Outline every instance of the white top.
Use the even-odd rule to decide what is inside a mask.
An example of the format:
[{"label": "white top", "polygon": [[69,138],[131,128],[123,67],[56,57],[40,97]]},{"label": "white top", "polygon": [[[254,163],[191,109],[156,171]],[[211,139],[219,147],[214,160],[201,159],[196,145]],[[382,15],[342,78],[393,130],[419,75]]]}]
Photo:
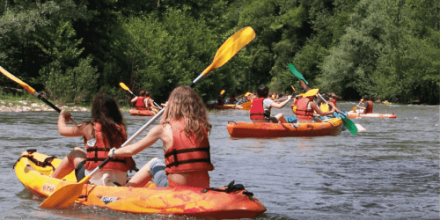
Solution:
[{"label": "white top", "polygon": [[271,109],[271,105],[274,101],[268,98],[267,98],[263,100],[263,107],[264,111],[269,111],[269,113]]}]

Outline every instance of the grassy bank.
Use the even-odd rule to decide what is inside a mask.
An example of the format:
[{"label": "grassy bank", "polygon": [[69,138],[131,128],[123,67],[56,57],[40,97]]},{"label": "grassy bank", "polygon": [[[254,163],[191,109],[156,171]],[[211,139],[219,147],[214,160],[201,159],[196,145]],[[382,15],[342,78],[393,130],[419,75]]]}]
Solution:
[{"label": "grassy bank", "polygon": [[[52,108],[42,101],[34,96],[28,93],[18,93],[12,94],[14,93],[2,94],[0,92],[0,112],[9,112],[32,111],[54,111]],[[56,106],[61,109],[69,111],[90,111],[91,107],[91,103],[60,103],[55,101],[49,100],[51,102]],[[129,112],[130,108],[131,108],[128,101],[119,101],[118,103],[122,112]]]}]

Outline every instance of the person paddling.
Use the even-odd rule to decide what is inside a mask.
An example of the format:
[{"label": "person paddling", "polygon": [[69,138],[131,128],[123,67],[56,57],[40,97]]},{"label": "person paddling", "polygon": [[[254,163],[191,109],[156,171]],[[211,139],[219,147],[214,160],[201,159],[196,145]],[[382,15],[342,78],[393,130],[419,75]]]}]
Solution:
[{"label": "person paddling", "polygon": [[155,110],[159,110],[159,108],[158,107],[154,105],[154,101],[151,97],[151,93],[148,91],[140,91],[139,96],[140,97],[134,97],[131,101],[132,103],[136,102],[135,106],[137,110],[149,110],[153,111]]},{"label": "person paddling", "polygon": [[[74,170],[77,180],[81,180],[92,171],[106,159],[109,151],[112,147],[117,148],[127,140],[126,127],[123,121],[123,117],[115,99],[107,95],[98,95],[94,97],[91,112],[91,120],[75,126],[67,126],[66,122],[70,121],[71,115],[68,111],[62,110],[58,120],[58,130],[62,136],[71,137],[84,137],[84,143],[86,151],[79,147],[75,147],[62,161],[55,171],[51,176],[55,178],[62,178]],[[128,180],[127,173],[128,170],[134,170],[136,166],[134,160],[130,157],[116,157],[108,163],[90,179],[90,183],[98,185],[114,186],[117,185],[125,185]]]},{"label": "person paddling", "polygon": [[164,160],[154,158],[142,167],[130,180],[126,186],[143,187],[152,179],[158,187],[168,187],[185,186],[209,188],[210,184],[210,178],[208,171],[214,170],[210,157],[208,134],[211,129],[211,125],[209,121],[206,108],[201,99],[195,91],[189,87],[185,86],[180,86],[173,90],[169,97],[165,111],[159,125],[151,129],[145,137],[139,141],[120,149],[112,148],[107,156],[125,157],[135,155],[147,148],[159,140],[163,141],[164,156]]},{"label": "person paddling", "polygon": [[146,91],[142,91],[144,90],[140,91],[139,96],[134,97],[131,101],[131,103],[135,103],[135,108],[138,110],[145,110],[147,109],[147,105],[145,101],[146,97]]},{"label": "person paddling", "polygon": [[368,96],[364,96],[363,99],[364,100],[364,104],[362,105],[358,105],[357,107],[362,110],[363,110],[364,115],[365,114],[369,113],[373,113],[373,103],[369,97]]},{"label": "person paddling", "polygon": [[303,123],[310,123],[316,121],[321,121],[318,119],[313,117],[315,112],[321,116],[324,116],[333,114],[336,110],[336,108],[332,102],[328,104],[332,107],[330,111],[324,112],[321,111],[321,110],[313,100],[319,91],[319,89],[310,89],[306,92],[299,95],[303,98],[298,100],[296,112],[296,115],[298,119],[298,122]]},{"label": "person paddling", "polygon": [[271,122],[276,123],[280,122],[283,123],[287,123],[287,122],[282,113],[280,113],[274,116],[271,115],[271,107],[281,109],[291,100],[292,96],[290,94],[286,100],[280,103],[276,103],[270,98],[268,98],[269,88],[266,86],[260,86],[257,91],[258,98],[253,100],[252,106],[250,110],[250,119],[255,123],[264,123]]}]

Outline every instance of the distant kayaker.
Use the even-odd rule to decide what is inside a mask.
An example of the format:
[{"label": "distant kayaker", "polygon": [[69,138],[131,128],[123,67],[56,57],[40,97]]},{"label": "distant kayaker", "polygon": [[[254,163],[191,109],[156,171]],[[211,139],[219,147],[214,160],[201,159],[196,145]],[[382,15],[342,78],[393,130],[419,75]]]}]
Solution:
[{"label": "distant kayaker", "polygon": [[140,91],[139,96],[140,97],[136,97],[131,100],[132,103],[136,102],[135,106],[137,110],[159,110],[159,108],[158,107],[154,105],[154,101],[151,97],[151,93],[148,91]]},{"label": "distant kayaker", "polygon": [[196,187],[209,188],[210,184],[210,178],[208,172],[214,170],[214,166],[211,163],[209,150],[210,148],[208,137],[211,127],[208,117],[206,108],[201,99],[195,91],[189,87],[185,86],[180,86],[173,90],[169,97],[165,111],[159,125],[151,129],[145,137],[139,141],[135,143],[119,149],[114,148],[110,150],[108,156],[134,156],[160,139],[163,143],[165,161],[155,158],[151,160],[138,171],[125,186],[141,187],[145,186],[152,179],[158,187],[164,187],[187,186]]},{"label": "distant kayaker", "polygon": [[363,96],[363,103],[361,98],[361,103],[357,106],[356,107],[364,111],[362,112],[366,114],[369,113],[373,113],[373,105],[374,105],[370,98],[367,96]]},{"label": "distant kayaker", "polygon": [[237,100],[236,102],[235,95],[231,95],[229,99],[229,104],[236,104]]},{"label": "distant kayaker", "polygon": [[[98,95],[94,97],[91,111],[92,115],[91,120],[77,126],[67,126],[66,124],[70,119],[71,115],[68,111],[62,110],[58,120],[58,130],[62,136],[71,137],[84,137],[84,144],[87,152],[80,147],[76,147],[65,157],[52,175],[52,177],[58,178],[62,178],[74,170],[78,181],[85,177],[106,159],[111,148],[119,148],[126,140],[126,127],[124,123],[122,115],[115,99],[107,95]],[[117,157],[111,160],[91,177],[90,182],[97,185],[115,186],[116,185],[124,185],[128,182],[127,171],[135,169],[135,161],[130,157]]]},{"label": "distant kayaker", "polygon": [[290,94],[284,102],[278,103],[274,102],[271,98],[268,98],[269,88],[266,86],[260,86],[257,91],[258,98],[253,100],[252,106],[250,110],[250,119],[255,123],[264,123],[271,122],[276,123],[280,122],[283,123],[287,123],[287,122],[282,113],[280,113],[274,116],[271,115],[271,108],[276,108],[281,109],[290,101],[292,96]]},{"label": "distant kayaker", "polygon": [[321,110],[313,100],[319,91],[319,89],[310,89],[305,93],[299,94],[302,98],[297,102],[296,117],[298,118],[298,122],[303,123],[308,123],[316,121],[321,121],[318,119],[313,117],[315,111],[319,116],[324,116],[333,114],[336,110],[336,108],[333,103],[329,103],[330,106],[332,106],[331,110],[326,112],[322,112]]},{"label": "distant kayaker", "polygon": [[139,96],[134,97],[131,101],[131,103],[135,103],[135,108],[138,110],[146,110],[147,108],[147,103],[145,102],[146,96],[146,92],[142,90],[141,92],[140,90]]},{"label": "distant kayaker", "polygon": [[329,101],[333,103],[336,108],[337,106],[337,101],[335,97],[335,95],[330,95],[330,100]]},{"label": "distant kayaker", "polygon": [[217,105],[224,105],[225,102],[222,96],[223,95],[219,95],[219,97],[217,99]]}]

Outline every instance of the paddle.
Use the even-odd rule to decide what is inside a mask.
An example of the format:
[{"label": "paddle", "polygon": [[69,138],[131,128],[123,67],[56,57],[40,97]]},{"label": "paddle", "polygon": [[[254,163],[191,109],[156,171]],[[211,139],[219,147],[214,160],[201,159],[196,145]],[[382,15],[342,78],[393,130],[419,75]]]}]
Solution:
[{"label": "paddle", "polygon": [[[346,127],[352,134],[353,135],[355,135],[357,132],[358,131],[354,123],[349,119],[347,115],[345,115],[341,112],[338,112],[342,115],[344,115],[344,117],[341,117]],[[289,68],[293,75],[294,75],[299,79],[303,81],[307,86],[308,84],[308,83],[304,78],[302,74],[297,71],[293,64],[289,63]],[[328,102],[322,97],[320,93],[318,93],[319,98],[321,98],[328,106]]]},{"label": "paddle", "polygon": [[291,87],[292,88],[295,93],[296,91],[296,90],[292,84]]},{"label": "paddle", "polygon": [[[190,83],[189,87],[193,87],[199,80],[205,76],[212,70],[221,67],[227,62],[240,50],[255,38],[255,31],[250,27],[245,27],[237,32],[222,44],[215,56],[213,61],[195,80]],[[81,181],[63,186],[51,194],[40,206],[46,208],[57,208],[67,207],[73,204],[77,198],[81,195],[83,187],[95,173],[105,165],[111,158],[109,157],[105,160],[88,175],[81,180]],[[153,123],[157,119],[163,114],[165,108],[164,108],[152,118],[141,128],[137,132],[121,145],[121,148],[129,144],[135,139]]]},{"label": "paddle", "polygon": [[[119,84],[121,88],[129,92],[134,96],[136,97],[136,96],[128,87],[127,85],[122,82],[119,83]],[[162,109],[162,107],[155,102],[154,101],[154,105],[155,105],[160,109]]]},{"label": "paddle", "polygon": [[[61,110],[49,101],[43,97],[33,88],[16,77],[0,66],[0,72],[7,77],[21,86],[30,93],[34,95],[41,100],[51,107],[60,114]],[[71,119],[69,120],[76,126],[77,124]]]},{"label": "paddle", "polygon": [[220,95],[220,96],[224,94],[225,92],[225,90],[221,90]]}]

